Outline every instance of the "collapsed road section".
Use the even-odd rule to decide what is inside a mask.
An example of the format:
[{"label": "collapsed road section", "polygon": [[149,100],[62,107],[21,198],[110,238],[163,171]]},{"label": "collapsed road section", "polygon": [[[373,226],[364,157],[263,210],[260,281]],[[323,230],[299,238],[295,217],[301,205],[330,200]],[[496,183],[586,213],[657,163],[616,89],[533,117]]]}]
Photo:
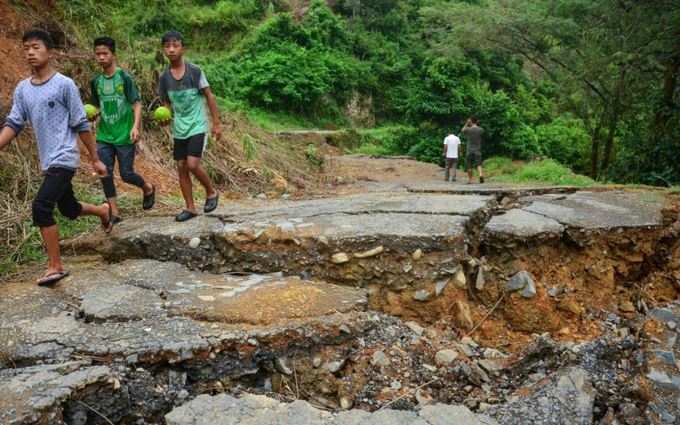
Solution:
[{"label": "collapsed road section", "polygon": [[[412,424],[478,423],[521,424],[611,424],[680,423],[679,309],[676,303],[680,289],[680,222],[676,211],[657,193],[529,188],[453,194],[410,188],[411,192],[375,193],[336,198],[235,207],[182,224],[154,216],[120,226],[110,240],[72,241],[71,276],[49,291],[19,281],[2,285],[0,325],[0,424],[228,424],[235,423],[328,424],[379,423]],[[93,251],[113,263],[106,266]]]}]

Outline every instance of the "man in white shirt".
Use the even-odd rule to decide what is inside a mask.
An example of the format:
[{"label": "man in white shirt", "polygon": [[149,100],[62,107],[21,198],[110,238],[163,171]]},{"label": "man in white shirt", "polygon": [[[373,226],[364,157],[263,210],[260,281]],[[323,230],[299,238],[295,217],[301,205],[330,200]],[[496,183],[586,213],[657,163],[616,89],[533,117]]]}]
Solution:
[{"label": "man in white shirt", "polygon": [[446,159],[446,164],[445,181],[449,181],[451,168],[453,170],[453,175],[451,181],[456,181],[456,173],[458,158],[458,150],[461,143],[460,139],[454,134],[449,134],[444,140],[443,152],[442,154]]}]

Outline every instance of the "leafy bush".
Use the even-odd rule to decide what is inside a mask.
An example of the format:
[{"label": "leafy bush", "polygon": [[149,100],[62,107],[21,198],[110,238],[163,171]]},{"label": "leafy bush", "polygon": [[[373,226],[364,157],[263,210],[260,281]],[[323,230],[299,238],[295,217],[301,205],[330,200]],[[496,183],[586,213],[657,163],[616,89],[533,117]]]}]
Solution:
[{"label": "leafy bush", "polygon": [[569,167],[581,172],[585,172],[588,164],[587,160],[589,151],[590,137],[580,121],[578,120],[561,117],[547,124],[540,125],[536,127],[535,132],[538,144],[541,148],[543,154]]}]

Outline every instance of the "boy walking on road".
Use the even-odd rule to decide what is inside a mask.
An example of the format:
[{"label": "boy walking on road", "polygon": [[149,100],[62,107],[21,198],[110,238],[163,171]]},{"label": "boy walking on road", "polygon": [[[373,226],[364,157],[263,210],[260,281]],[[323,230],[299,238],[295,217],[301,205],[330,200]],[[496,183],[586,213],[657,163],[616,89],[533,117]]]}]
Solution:
[{"label": "boy walking on road", "polygon": [[134,161],[140,134],[142,108],[138,89],[131,76],[125,71],[117,66],[115,41],[108,37],[101,37],[93,41],[97,63],[102,67],[102,73],[91,80],[91,102],[100,109],[99,122],[96,135],[98,156],[107,168],[108,175],[101,179],[105,195],[112,209],[115,223],[121,221],[116,199],[116,191],[113,175],[115,163],[117,158],[122,180],[141,189],[143,193],[143,210],[150,210],[155,202],[155,187],[134,171]]},{"label": "boy walking on road", "polygon": [[54,69],[50,64],[53,42],[49,34],[40,30],[25,32],[22,40],[26,59],[33,71],[33,75],[19,83],[14,93],[13,106],[0,133],[0,150],[9,144],[25,126],[26,122],[30,122],[37,141],[40,164],[44,178],[32,205],[33,223],[39,228],[48,256],[47,270],[37,282],[41,286],[54,283],[69,275],[61,263],[58,228],[53,216],[55,205],[63,215],[72,220],[84,215],[98,216],[106,233],[113,228],[111,207],[106,203],[100,206],[78,202],[74,194],[71,180],[79,166],[80,158],[77,136],[82,140],[90,156],[94,170],[103,178],[107,173],[106,167],[98,158],[96,147],[78,90],[74,82]]},{"label": "boy walking on road", "polygon": [[456,174],[458,158],[458,149],[461,142],[459,138],[454,134],[449,134],[444,140],[443,154],[446,158],[446,162],[445,181],[449,182],[450,176],[450,172],[453,168],[453,175],[451,181],[456,181]]},{"label": "boy walking on road", "polygon": [[482,136],[484,132],[483,128],[478,126],[479,120],[473,116],[468,119],[460,132],[467,138],[466,155],[466,167],[468,175],[468,184],[472,183],[473,175],[473,171],[476,167],[478,169],[480,183],[484,183],[484,179],[482,165],[482,156],[481,152],[482,140]]},{"label": "boy walking on road", "polygon": [[211,115],[212,123],[212,134],[215,140],[219,140],[221,133],[219,110],[204,73],[197,65],[183,61],[184,43],[182,35],[175,31],[170,31],[161,38],[165,55],[171,64],[160,77],[159,86],[159,95],[164,104],[172,107],[173,115],[172,131],[174,140],[173,156],[177,164],[180,186],[186,207],[174,220],[181,222],[189,220],[199,215],[194,203],[191,175],[193,174],[205,189],[206,197],[204,212],[209,213],[218,207],[218,194],[205,170],[201,165],[201,158],[207,141],[208,121],[206,110],[206,103]]}]

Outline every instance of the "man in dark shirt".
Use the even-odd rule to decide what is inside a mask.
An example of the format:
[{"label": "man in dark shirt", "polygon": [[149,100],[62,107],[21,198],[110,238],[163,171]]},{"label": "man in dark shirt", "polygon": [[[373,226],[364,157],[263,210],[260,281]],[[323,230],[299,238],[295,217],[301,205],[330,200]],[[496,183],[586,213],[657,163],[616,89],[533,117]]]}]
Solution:
[{"label": "man in dark shirt", "polygon": [[466,153],[466,167],[468,175],[468,184],[472,183],[474,168],[477,168],[479,175],[480,183],[484,183],[482,164],[482,156],[481,152],[482,138],[484,131],[479,125],[479,121],[476,117],[472,116],[466,122],[461,132],[467,140]]}]

